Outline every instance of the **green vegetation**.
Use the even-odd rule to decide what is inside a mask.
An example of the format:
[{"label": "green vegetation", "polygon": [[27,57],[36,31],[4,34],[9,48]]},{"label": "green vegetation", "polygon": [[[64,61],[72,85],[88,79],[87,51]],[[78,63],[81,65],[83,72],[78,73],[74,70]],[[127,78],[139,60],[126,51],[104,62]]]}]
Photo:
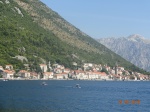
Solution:
[{"label": "green vegetation", "polygon": [[[12,0],[10,4],[5,4],[4,0],[2,0],[4,4],[0,3],[0,60],[0,65],[4,66],[6,64],[12,64],[16,70],[25,69],[24,64],[29,64],[31,71],[38,70],[38,72],[42,72],[41,71],[38,65],[39,63],[43,63],[42,59],[46,60],[46,62],[50,61],[52,64],[56,62],[65,65],[65,67],[74,68],[71,62],[76,62],[80,66],[85,62],[89,62],[99,64],[106,64],[110,66],[114,66],[117,61],[120,66],[126,67],[124,68],[146,74],[146,71],[143,71],[114,53],[90,37],[84,34],[61,18],[58,14],[44,7],[42,3],[38,1],[32,2],[29,0],[20,0],[26,3],[32,4],[34,11],[34,13],[40,15],[41,16],[32,16],[29,12],[33,11],[27,11]],[[29,61],[20,61],[14,57],[18,55],[26,57]],[[52,27],[42,24],[44,18],[46,20],[50,19],[46,21],[48,25],[50,20],[54,21],[52,22]],[[20,15],[14,7],[18,7],[22,13],[23,17]],[[61,19],[61,22],[57,21]]]},{"label": "green vegetation", "polygon": [[101,72],[106,72],[104,73],[109,74],[107,70],[105,69],[107,68],[102,68]]},{"label": "green vegetation", "polygon": [[2,78],[2,75],[0,71],[0,78]]}]

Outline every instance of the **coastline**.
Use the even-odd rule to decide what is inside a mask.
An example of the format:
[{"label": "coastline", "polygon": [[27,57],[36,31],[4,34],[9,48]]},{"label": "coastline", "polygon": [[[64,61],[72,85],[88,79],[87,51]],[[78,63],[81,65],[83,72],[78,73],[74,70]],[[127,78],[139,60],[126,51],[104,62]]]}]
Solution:
[{"label": "coastline", "polygon": [[78,80],[83,81],[134,81],[132,82],[136,81],[134,82],[141,81],[150,81],[150,80],[115,80],[111,79],[107,80],[99,79],[30,79],[20,78],[16,78],[10,79],[0,78],[0,81],[10,81],[8,80],[14,81],[18,81],[16,80],[21,81],[28,81],[26,80],[34,81],[41,81],[39,80],[44,81],[52,81],[50,80],[63,81],[61,80],[66,81],[70,81],[73,80],[71,81],[75,80],[73,81],[77,80],[80,81]]}]

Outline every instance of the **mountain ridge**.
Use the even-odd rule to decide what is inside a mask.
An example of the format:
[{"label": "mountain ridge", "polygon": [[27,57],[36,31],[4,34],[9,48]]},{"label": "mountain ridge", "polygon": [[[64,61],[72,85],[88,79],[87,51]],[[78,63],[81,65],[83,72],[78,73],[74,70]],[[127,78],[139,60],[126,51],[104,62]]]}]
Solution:
[{"label": "mountain ridge", "polygon": [[149,52],[150,44],[150,40],[145,38],[144,37],[140,35],[134,34],[135,35],[131,35],[127,37],[113,38],[106,38],[98,39],[99,42],[107,47],[113,51],[126,59],[137,66],[144,69],[148,71],[150,71],[150,65],[149,61],[150,55],[148,54]]}]

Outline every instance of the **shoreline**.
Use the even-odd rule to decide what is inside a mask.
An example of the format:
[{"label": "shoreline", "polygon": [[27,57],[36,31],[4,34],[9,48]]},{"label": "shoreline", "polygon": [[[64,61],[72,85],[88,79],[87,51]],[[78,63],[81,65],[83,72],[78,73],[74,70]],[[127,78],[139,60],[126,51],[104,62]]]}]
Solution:
[{"label": "shoreline", "polygon": [[110,80],[96,79],[28,79],[18,78],[20,79],[16,78],[10,79],[0,78],[0,81],[18,81],[16,80],[21,81],[25,81],[29,80],[30,81],[41,81],[39,80],[44,81],[49,81],[53,80],[54,82],[54,80],[59,81],[63,81],[61,80],[66,81],[72,81],[70,80],[75,81],[108,81],[106,82],[113,81],[124,81],[122,82],[127,81],[131,81],[135,82],[140,81],[150,81],[150,80],[116,80],[108,79]]}]

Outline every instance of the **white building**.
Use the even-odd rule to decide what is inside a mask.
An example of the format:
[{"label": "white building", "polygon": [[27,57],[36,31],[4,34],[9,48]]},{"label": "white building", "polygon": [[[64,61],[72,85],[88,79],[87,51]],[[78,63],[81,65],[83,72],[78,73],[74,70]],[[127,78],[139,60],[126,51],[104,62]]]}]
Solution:
[{"label": "white building", "polygon": [[40,74],[38,74],[35,72],[30,72],[30,78],[33,79],[40,79]]},{"label": "white building", "polygon": [[13,79],[14,77],[15,72],[12,70],[4,70],[3,73],[3,78],[8,79]]},{"label": "white building", "polygon": [[46,64],[40,64],[40,69],[41,67],[42,72],[47,72],[48,69]]},{"label": "white building", "polygon": [[53,79],[53,77],[54,73],[52,72],[44,72],[43,75],[43,79]]},{"label": "white building", "polygon": [[68,73],[70,73],[71,70],[68,68],[67,68],[63,70],[63,72]]},{"label": "white building", "polygon": [[0,70],[4,71],[2,70],[4,70],[2,65],[1,67],[0,65]]},{"label": "white building", "polygon": [[54,77],[54,79],[63,79],[63,75],[61,74],[55,74]]},{"label": "white building", "polygon": [[13,66],[11,65],[6,65],[5,69],[8,70],[13,70]]},{"label": "white building", "polygon": [[30,78],[30,72],[29,72],[25,70],[20,70],[17,75],[22,78]]},{"label": "white building", "polygon": [[84,79],[88,79],[88,77],[85,73],[84,71],[80,70],[75,70],[74,73],[74,78],[77,79],[82,79],[80,80]]},{"label": "white building", "polygon": [[104,80],[108,80],[109,78],[109,77],[105,72],[101,72],[100,75],[100,79]]}]

